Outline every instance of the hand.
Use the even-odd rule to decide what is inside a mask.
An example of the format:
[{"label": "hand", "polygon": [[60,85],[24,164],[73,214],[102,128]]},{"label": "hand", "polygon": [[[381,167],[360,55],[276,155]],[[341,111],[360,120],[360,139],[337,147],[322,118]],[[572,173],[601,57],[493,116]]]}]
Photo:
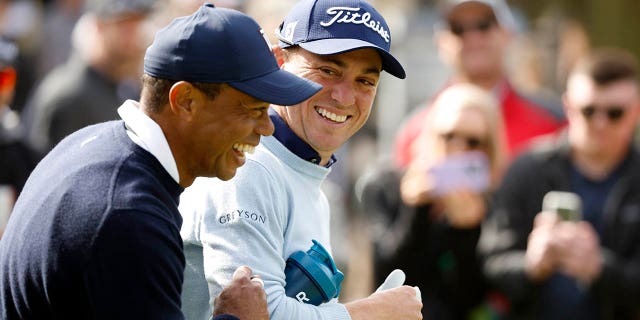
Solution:
[{"label": "hand", "polygon": [[406,274],[400,269],[394,269],[386,278],[384,282],[377,288],[376,292],[382,291],[399,287],[403,285],[406,279]]},{"label": "hand", "polygon": [[349,303],[345,305],[350,315],[353,320],[360,320],[365,319],[369,320],[384,319],[394,319],[413,320],[422,319],[421,309],[423,304],[416,298],[416,288],[408,286],[402,286],[396,288],[380,291],[373,294],[366,298]]},{"label": "hand", "polygon": [[432,201],[433,179],[426,173],[426,169],[420,166],[410,166],[403,176],[400,182],[400,194],[404,203],[410,206],[417,206],[426,204]]},{"label": "hand", "polygon": [[603,259],[600,249],[599,238],[596,232],[590,223],[583,221],[578,222],[561,222],[558,227],[558,232],[560,240],[559,250],[560,252],[559,257],[560,271],[586,284],[590,283],[599,276],[602,270]]},{"label": "hand", "polygon": [[246,266],[241,266],[234,272],[232,281],[220,294],[215,300],[214,307],[214,315],[227,314],[233,315],[243,320],[246,319],[269,320],[269,313],[267,307],[266,295],[264,289],[264,285],[259,276],[252,276],[252,270]]},{"label": "hand", "polygon": [[536,217],[534,221],[534,227],[529,236],[525,257],[525,271],[532,281],[539,281],[544,280],[550,276],[557,268],[556,256],[557,246],[557,242],[556,235],[554,231],[557,222],[557,218],[555,214],[551,212],[541,212]]},{"label": "hand", "polygon": [[464,229],[469,229],[477,227],[483,220],[486,214],[486,207],[484,199],[480,194],[466,190],[457,190],[443,196],[442,195],[443,210],[449,224],[455,228]]},{"label": "hand", "polygon": [[[386,278],[384,282],[377,288],[376,292],[392,289],[403,285],[406,278],[405,273],[400,269],[394,269]],[[416,297],[421,303],[422,301],[421,292],[419,287],[415,286],[414,288],[416,292]]]}]

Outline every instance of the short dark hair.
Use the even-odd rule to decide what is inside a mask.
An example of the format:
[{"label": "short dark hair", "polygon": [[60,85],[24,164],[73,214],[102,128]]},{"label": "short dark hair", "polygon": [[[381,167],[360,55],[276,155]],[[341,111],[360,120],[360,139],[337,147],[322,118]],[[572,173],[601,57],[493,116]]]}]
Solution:
[{"label": "short dark hair", "polygon": [[[179,81],[174,80],[164,79],[154,77],[147,74],[142,75],[142,92],[141,94],[142,98],[145,102],[145,107],[150,111],[154,113],[159,113],[169,102],[169,92],[172,86]],[[214,99],[217,97],[221,90],[222,83],[210,83],[190,82],[193,86],[202,92],[210,98]]]},{"label": "short dark hair", "polygon": [[638,66],[636,58],[629,52],[619,48],[601,48],[595,50],[589,55],[578,62],[574,71],[574,73],[586,75],[593,80],[597,86],[605,86],[621,80],[629,80],[638,81]]},{"label": "short dark hair", "polygon": [[294,46],[287,47],[285,48],[281,48],[281,49],[283,53],[283,57],[284,61],[288,61],[291,57],[292,55],[297,53],[300,48],[298,45],[294,45]]}]

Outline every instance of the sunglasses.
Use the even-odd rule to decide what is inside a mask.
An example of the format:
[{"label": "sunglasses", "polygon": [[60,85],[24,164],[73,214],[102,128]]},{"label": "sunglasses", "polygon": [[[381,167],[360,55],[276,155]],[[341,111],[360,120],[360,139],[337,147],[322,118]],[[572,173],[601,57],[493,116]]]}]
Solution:
[{"label": "sunglasses", "polygon": [[464,24],[459,23],[455,22],[449,22],[449,27],[451,32],[455,35],[459,37],[463,36],[466,33],[472,31],[477,31],[483,33],[487,32],[496,24],[495,20],[488,18],[477,20],[476,21]]},{"label": "sunglasses", "polygon": [[485,143],[483,139],[473,136],[452,132],[444,133],[439,135],[446,143],[450,143],[454,140],[459,140],[465,143],[467,148],[471,150],[475,150],[479,149],[485,145]]},{"label": "sunglasses", "polygon": [[626,109],[622,107],[618,106],[613,106],[602,108],[598,108],[592,105],[579,109],[581,113],[587,121],[590,121],[596,113],[604,113],[610,122],[616,122],[620,120],[624,116]]}]

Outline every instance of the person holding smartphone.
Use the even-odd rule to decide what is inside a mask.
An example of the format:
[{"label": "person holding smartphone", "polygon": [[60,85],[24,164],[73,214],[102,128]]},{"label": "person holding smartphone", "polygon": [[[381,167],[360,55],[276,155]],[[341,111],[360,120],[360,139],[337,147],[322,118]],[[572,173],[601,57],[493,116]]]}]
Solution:
[{"label": "person holding smartphone", "polygon": [[[509,307],[505,318],[550,319],[636,319],[640,313],[640,190],[640,153],[632,140],[640,112],[639,78],[636,59],[628,52],[618,49],[609,48],[596,50],[577,64],[570,74],[563,100],[569,127],[559,138],[540,143],[536,148],[518,158],[506,172],[503,183],[498,190],[486,225],[483,229],[479,247],[484,259],[483,267],[487,278],[508,299]],[[557,191],[577,193],[579,201],[569,194]]]},{"label": "person holding smartphone", "polygon": [[423,319],[460,319],[468,317],[474,307],[481,302],[484,291],[478,262],[475,258],[475,248],[480,232],[480,225],[487,211],[486,199],[498,182],[504,155],[501,120],[497,103],[491,95],[479,87],[469,84],[455,84],[441,93],[435,101],[429,115],[424,121],[422,134],[412,146],[417,155],[406,170],[382,168],[378,167],[361,178],[358,185],[362,186],[358,193],[363,211],[374,221],[374,270],[376,284],[381,283],[390,271],[397,268],[405,270],[407,282],[418,286],[423,291]]}]

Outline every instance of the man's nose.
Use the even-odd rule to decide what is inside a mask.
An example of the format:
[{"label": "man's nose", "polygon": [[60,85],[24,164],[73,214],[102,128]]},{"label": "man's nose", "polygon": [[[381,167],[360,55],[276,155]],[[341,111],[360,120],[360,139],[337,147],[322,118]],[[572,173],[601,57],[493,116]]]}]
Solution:
[{"label": "man's nose", "polygon": [[340,105],[346,106],[355,105],[355,90],[353,85],[350,80],[344,79],[332,87],[331,97],[335,100],[339,102]]},{"label": "man's nose", "polygon": [[269,116],[267,112],[264,112],[264,114],[258,122],[255,129],[255,132],[260,135],[265,136],[269,136],[273,134],[275,129],[274,125]]}]

